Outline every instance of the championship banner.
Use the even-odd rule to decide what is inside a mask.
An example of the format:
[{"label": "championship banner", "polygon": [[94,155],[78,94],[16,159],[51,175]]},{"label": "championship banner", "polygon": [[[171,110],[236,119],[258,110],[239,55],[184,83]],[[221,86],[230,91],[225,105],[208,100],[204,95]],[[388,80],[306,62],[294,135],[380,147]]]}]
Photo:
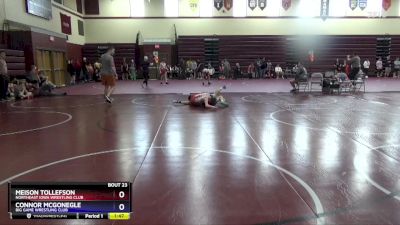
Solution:
[{"label": "championship banner", "polygon": [[320,15],[323,20],[325,20],[329,15],[329,0],[321,0],[321,10]]},{"label": "championship banner", "polygon": [[266,8],[267,0],[258,0],[258,7],[262,10],[264,10]]},{"label": "championship banner", "polygon": [[282,0],[282,7],[286,10],[288,10],[291,6],[291,0]]},{"label": "championship banner", "polygon": [[64,14],[60,13],[61,23],[61,29],[62,33],[66,34],[71,35],[72,31],[71,33],[71,17]]},{"label": "championship banner", "polygon": [[391,0],[383,0],[382,2],[382,6],[385,11],[387,11],[391,6]]},{"label": "championship banner", "polygon": [[356,9],[358,5],[358,0],[349,0],[349,5],[352,10]]},{"label": "championship banner", "polygon": [[252,10],[254,10],[257,6],[257,0],[248,0],[248,7]]},{"label": "championship banner", "polygon": [[224,5],[225,9],[229,11],[232,7],[233,3],[233,0],[224,0]]},{"label": "championship banner", "polygon": [[189,0],[189,6],[192,12],[197,12],[199,9],[199,0]]},{"label": "championship banner", "polygon": [[222,9],[223,5],[223,0],[214,0],[214,6],[218,11]]},{"label": "championship banner", "polygon": [[364,10],[367,6],[367,0],[359,0],[359,6],[361,10]]}]

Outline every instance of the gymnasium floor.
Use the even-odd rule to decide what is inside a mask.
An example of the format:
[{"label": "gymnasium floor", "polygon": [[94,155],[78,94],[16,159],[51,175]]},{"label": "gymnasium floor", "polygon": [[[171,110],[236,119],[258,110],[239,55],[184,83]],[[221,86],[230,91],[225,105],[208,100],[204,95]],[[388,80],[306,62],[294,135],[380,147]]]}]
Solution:
[{"label": "gymnasium floor", "polygon": [[[368,93],[356,95],[326,96],[319,94],[259,93],[229,93],[225,95],[230,103],[230,108],[215,111],[172,105],[171,100],[186,97],[180,94],[117,94],[113,105],[106,104],[101,96],[93,93],[99,86],[88,85],[70,88],[84,95],[48,98],[39,98],[29,101],[0,103],[0,125],[0,225],[29,224],[400,224],[400,92]],[[133,219],[126,222],[96,221],[30,221],[10,220],[7,211],[7,181],[133,181]]]}]

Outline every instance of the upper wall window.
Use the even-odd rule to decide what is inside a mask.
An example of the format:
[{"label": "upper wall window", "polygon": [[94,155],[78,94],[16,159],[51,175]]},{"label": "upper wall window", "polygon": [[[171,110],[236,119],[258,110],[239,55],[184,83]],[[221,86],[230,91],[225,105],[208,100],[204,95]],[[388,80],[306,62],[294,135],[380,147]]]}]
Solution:
[{"label": "upper wall window", "polygon": [[233,0],[233,16],[236,17],[246,17],[247,4],[247,0]]},{"label": "upper wall window", "polygon": [[321,1],[309,0],[300,0],[299,5],[297,11],[297,15],[301,17],[312,17],[319,16],[320,14],[321,5]]},{"label": "upper wall window", "polygon": [[134,17],[144,17],[145,15],[144,0],[129,0],[131,9],[131,16]]},{"label": "upper wall window", "polygon": [[179,1],[177,0],[164,0],[164,15],[167,17],[178,17],[179,15]]},{"label": "upper wall window", "polygon": [[200,17],[212,17],[212,13],[214,8],[213,3],[213,1],[207,0],[200,0],[199,3],[200,13]]}]

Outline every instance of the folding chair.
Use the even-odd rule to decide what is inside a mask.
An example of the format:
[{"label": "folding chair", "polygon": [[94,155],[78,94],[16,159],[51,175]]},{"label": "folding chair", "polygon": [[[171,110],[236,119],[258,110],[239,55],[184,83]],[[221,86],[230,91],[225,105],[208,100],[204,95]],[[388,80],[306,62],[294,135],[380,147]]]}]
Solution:
[{"label": "folding chair", "polygon": [[323,78],[330,78],[334,77],[335,74],[334,71],[326,71],[325,73],[325,77]]},{"label": "folding chair", "polygon": [[308,80],[306,81],[298,82],[298,86],[295,88],[300,92],[301,89],[303,92],[307,92],[306,91],[309,87],[309,82]]},{"label": "folding chair", "polygon": [[319,87],[318,90],[322,90],[322,86],[323,74],[321,73],[314,73],[310,75],[312,76],[311,77],[309,81],[310,85],[309,91],[312,92],[313,88],[313,84],[314,86],[317,85]]},{"label": "folding chair", "polygon": [[354,87],[354,93],[362,91],[361,90],[362,88],[364,93],[366,90],[365,86],[365,82],[366,78],[363,76],[357,79],[358,80],[353,81]]},{"label": "folding chair", "polygon": [[343,81],[340,81],[339,94],[342,93],[348,92],[348,93],[352,91],[353,87],[352,82],[353,81],[347,80]]}]

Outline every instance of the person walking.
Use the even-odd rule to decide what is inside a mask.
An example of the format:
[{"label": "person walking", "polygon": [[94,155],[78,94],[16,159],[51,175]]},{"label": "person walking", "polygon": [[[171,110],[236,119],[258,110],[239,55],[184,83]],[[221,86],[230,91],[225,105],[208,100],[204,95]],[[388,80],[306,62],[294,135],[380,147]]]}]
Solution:
[{"label": "person walking", "polygon": [[101,65],[100,74],[102,81],[103,86],[104,84],[104,96],[107,102],[111,104],[113,100],[111,96],[115,89],[116,80],[118,75],[117,74],[114,60],[113,56],[115,53],[115,48],[113,47],[109,47],[106,53],[101,56]]},{"label": "person walking", "polygon": [[144,56],[144,61],[141,66],[142,67],[142,71],[144,80],[142,84],[142,88],[144,88],[144,84],[145,84],[147,88],[148,86],[149,75],[149,71],[150,63],[148,61],[148,57],[146,56]]}]

